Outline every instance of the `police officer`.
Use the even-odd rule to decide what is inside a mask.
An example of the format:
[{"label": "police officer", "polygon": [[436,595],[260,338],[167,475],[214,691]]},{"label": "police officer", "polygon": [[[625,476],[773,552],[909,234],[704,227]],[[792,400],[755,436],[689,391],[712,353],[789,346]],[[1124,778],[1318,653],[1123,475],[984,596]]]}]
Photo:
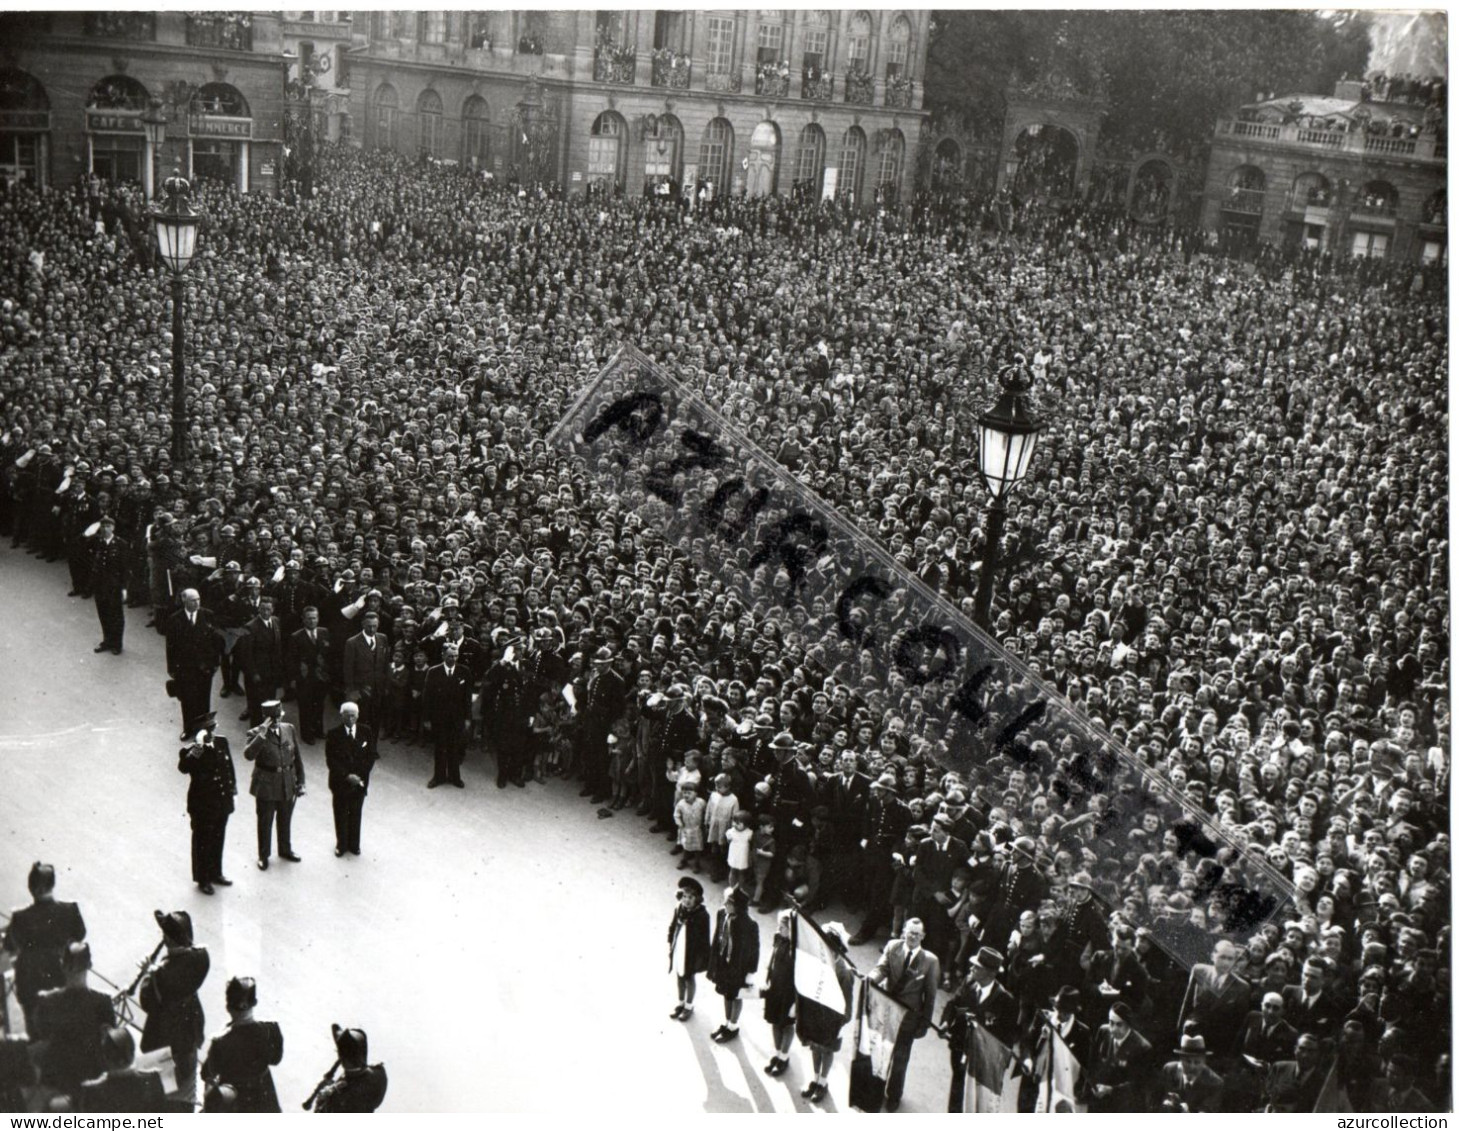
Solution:
[{"label": "police officer", "polygon": [[179,751],[178,770],[190,777],[187,800],[187,808],[191,823],[192,878],[204,895],[214,894],[214,885],[231,886],[232,882],[223,875],[222,862],[227,823],[234,809],[237,790],[235,766],[227,738],[217,734],[216,714],[210,711],[204,716],[193,742]]},{"label": "police officer", "polygon": [[128,549],[115,534],[116,520],[110,515],[103,515],[99,521],[99,530],[92,550],[89,573],[93,596],[102,630],[102,641],[92,650],[97,653],[109,651],[115,655],[122,654],[125,625],[125,610]]},{"label": "police officer", "polygon": [[177,1097],[190,1103],[195,1099],[198,1057],[205,1033],[204,1013],[197,994],[211,969],[207,949],[195,945],[191,919],[186,911],[162,912],[154,911],[154,917],[163,933],[165,953],[160,963],[144,976],[139,988],[139,1001],[147,1016],[140,1049],[147,1052],[166,1047],[171,1049],[175,1068]]},{"label": "police officer", "polygon": [[315,1113],[371,1113],[378,1109],[384,1098],[388,1087],[388,1078],[382,1064],[368,1065],[368,1042],[366,1033],[359,1029],[346,1029],[336,1024],[331,1026],[342,1074],[321,1087],[312,1109]]}]

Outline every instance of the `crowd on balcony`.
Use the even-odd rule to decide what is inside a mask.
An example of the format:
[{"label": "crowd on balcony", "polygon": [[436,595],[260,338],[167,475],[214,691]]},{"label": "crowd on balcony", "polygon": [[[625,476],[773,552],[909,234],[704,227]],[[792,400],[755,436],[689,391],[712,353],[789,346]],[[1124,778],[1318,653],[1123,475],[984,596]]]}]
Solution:
[{"label": "crowd on balcony", "polygon": [[[1450,1109],[1449,665],[1444,297],[1432,287],[1353,290],[1403,278],[1398,267],[1251,273],[1174,233],[1136,231],[1121,215],[1029,204],[998,238],[961,218],[721,196],[693,212],[651,199],[564,199],[386,155],[324,149],[315,195],[286,200],[201,189],[208,224],[190,280],[191,465],[168,459],[163,285],[80,193],[20,186],[0,196],[0,392],[0,525],[16,542],[58,559],[84,551],[83,516],[110,514],[132,548],[133,600],[171,607],[158,562],[221,606],[247,578],[319,608],[342,645],[361,609],[376,615],[393,660],[377,706],[388,743],[428,738],[410,672],[454,641],[481,691],[480,740],[496,748],[505,718],[522,721],[528,756],[505,787],[578,774],[603,818],[641,813],[658,849],[725,876],[723,823],[701,830],[687,796],[718,795],[715,813],[743,811],[754,838],[745,883],[765,914],[787,897],[860,917],[854,945],[876,942],[917,916],[954,989],[986,947],[1018,1004],[1018,1044],[1057,996],[1091,1030],[1134,1027],[1146,1049],[1200,1044],[1214,1071],[1184,1100],[1150,1054],[1125,1065],[1113,1100],[1098,1041],[1080,1043],[1097,1107],[1210,1110],[1310,1110],[1323,1081],[1336,1079],[1356,1111]],[[976,421],[1000,367],[1029,357],[1049,430],[1012,510],[992,617],[996,639],[1128,747],[1146,774],[1113,796],[1080,784],[1073,749],[1033,740],[1026,757],[991,741],[971,765],[948,766],[946,705],[903,680],[879,684],[825,607],[782,610],[767,566],[746,597],[725,582],[749,552],[711,563],[647,526],[584,465],[545,442],[550,429],[625,336],[685,380],[871,540],[953,605],[970,609],[983,561]],[[1175,937],[1215,930],[1222,1002],[1181,1005],[1189,979],[1163,949]],[[1221,876],[1291,883],[1290,912],[1244,929],[1214,890]],[[1209,860],[1192,845],[1193,813],[1227,839]],[[583,707],[610,670],[623,694]],[[1268,1032],[1269,1000],[1287,1027]]]},{"label": "crowd on balcony", "polygon": [[829,100],[833,97],[833,76],[815,63],[802,68],[802,99]]},{"label": "crowd on balcony", "polygon": [[755,91],[757,95],[781,98],[787,97],[790,89],[791,73],[788,61],[782,60],[768,60],[758,63],[756,70]]},{"label": "crowd on balcony", "polygon": [[517,50],[518,54],[535,55],[542,55],[544,51],[541,39],[535,32],[526,32],[519,39]]},{"label": "crowd on balcony", "polygon": [[860,64],[853,64],[847,71],[845,77],[845,100],[850,103],[869,104],[873,101],[874,89],[873,75]]},{"label": "crowd on balcony", "polygon": [[691,56],[663,46],[652,51],[652,85],[683,89],[688,87],[691,71]]},{"label": "crowd on balcony", "polygon": [[1362,101],[1395,102],[1413,105],[1431,105],[1443,108],[1447,106],[1447,84],[1445,78],[1434,76],[1418,76],[1410,74],[1389,75],[1383,72],[1373,72],[1366,77],[1362,86]]},{"label": "crowd on balcony", "polygon": [[624,84],[630,84],[635,81],[637,58],[634,48],[616,41],[611,29],[599,27],[594,56],[594,81]]}]

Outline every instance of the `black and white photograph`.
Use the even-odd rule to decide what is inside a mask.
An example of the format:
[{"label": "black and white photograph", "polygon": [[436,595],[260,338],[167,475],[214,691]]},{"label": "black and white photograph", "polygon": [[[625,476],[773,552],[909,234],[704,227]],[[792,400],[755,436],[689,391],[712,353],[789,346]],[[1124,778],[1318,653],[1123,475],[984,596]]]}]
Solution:
[{"label": "black and white photograph", "polygon": [[1440,1128],[1453,1107],[1446,9],[1188,8],[184,11],[56,6],[0,12],[0,1111],[21,1114],[473,1113],[665,1121],[716,1113],[1373,1113]]}]

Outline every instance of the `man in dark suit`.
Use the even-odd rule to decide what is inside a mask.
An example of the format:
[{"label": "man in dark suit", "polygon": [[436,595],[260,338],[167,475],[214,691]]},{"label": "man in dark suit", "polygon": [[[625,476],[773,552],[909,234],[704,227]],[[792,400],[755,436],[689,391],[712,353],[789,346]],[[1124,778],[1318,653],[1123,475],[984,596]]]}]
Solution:
[{"label": "man in dark suit", "polygon": [[1096,951],[1092,956],[1086,973],[1083,996],[1087,1008],[1097,1013],[1122,1000],[1138,1013],[1145,1001],[1148,982],[1148,975],[1140,961],[1135,949],[1135,931],[1124,924],[1112,931],[1112,946],[1110,950]]},{"label": "man in dark suit", "polygon": [[613,724],[622,714],[627,702],[627,686],[625,680],[612,666],[613,652],[609,646],[601,646],[594,655],[592,671],[588,679],[582,705],[579,735],[581,764],[584,770],[585,784],[582,792],[590,795],[594,804],[608,799],[613,790],[609,778],[609,755],[607,738]]},{"label": "man in dark suit", "polygon": [[374,733],[359,723],[359,707],[352,702],[347,701],[340,706],[341,724],[329,732],[326,739],[326,761],[329,787],[332,796],[336,839],[335,856],[343,856],[346,851],[359,856],[362,813],[372,767],[379,756]]},{"label": "man in dark suit", "polygon": [[426,674],[422,696],[423,717],[429,721],[435,748],[434,774],[427,784],[430,789],[448,783],[464,789],[461,771],[470,725],[474,677],[468,668],[459,661],[459,650],[455,644],[448,644],[442,650],[443,662],[429,669]]},{"label": "man in dark suit", "polygon": [[1125,1002],[1116,1002],[1109,1010],[1107,1023],[1100,1028],[1092,1041],[1090,1055],[1080,1079],[1080,1091],[1087,1100],[1090,1112],[1137,1112],[1145,1110],[1145,1093],[1152,1067],[1150,1043],[1132,1027],[1133,1010]]},{"label": "man in dark suit", "polygon": [[130,1031],[124,1027],[108,1029],[102,1039],[102,1060],[106,1070],[102,1077],[81,1084],[78,1111],[85,1113],[154,1113],[170,1111],[160,1073],[154,1070],[142,1070],[134,1067],[135,1043]]},{"label": "man in dark suit", "polygon": [[891,914],[891,899],[894,876],[892,855],[911,823],[910,811],[897,797],[897,780],[895,774],[885,773],[870,785],[870,799],[865,809],[861,842],[866,908],[862,924],[850,941],[852,945],[860,945],[869,941],[881,931]]},{"label": "man in dark suit", "polygon": [[[1293,1060],[1280,1061],[1273,1065],[1266,1081],[1267,1112],[1307,1113],[1312,1111],[1325,1083],[1327,1072],[1324,1064],[1320,1039],[1313,1033],[1303,1033],[1298,1039]],[[1370,1103],[1370,1110],[1377,1110]]]},{"label": "man in dark suit", "polygon": [[1206,1064],[1206,1043],[1204,1037],[1193,1030],[1193,1024],[1188,1024],[1175,1051],[1177,1059],[1166,1063],[1159,1072],[1156,1085],[1161,1103],[1174,1110],[1196,1113],[1215,1113],[1220,1111],[1224,1084],[1223,1079]]},{"label": "man in dark suit", "polygon": [[1018,1036],[1018,1007],[1016,999],[998,980],[1003,970],[1004,958],[998,951],[983,946],[972,961],[967,976],[945,1005],[942,1020],[949,1047],[951,1078],[948,1105],[949,1112],[961,1112],[963,1107],[967,1041],[974,1021],[1005,1045],[1012,1046]]},{"label": "man in dark suit", "polygon": [[529,688],[515,640],[507,640],[500,658],[488,668],[482,683],[482,722],[487,744],[495,750],[498,765],[497,786],[504,789],[509,782],[524,787],[531,772],[530,741],[531,735],[529,722],[537,704],[529,695]]},{"label": "man in dark suit", "polygon": [[277,822],[280,858],[294,862],[301,860],[291,848],[291,821],[295,801],[304,793],[305,773],[296,734],[292,725],[282,721],[283,708],[279,701],[273,700],[261,705],[266,718],[263,724],[250,730],[244,753],[247,760],[255,762],[250,791],[255,798],[257,823],[258,868],[267,871],[272,848],[273,828]]},{"label": "man in dark suit", "polygon": [[167,913],[156,911],[154,917],[162,931],[166,952],[161,962],[143,977],[139,990],[139,1002],[148,1016],[140,1044],[143,1053],[170,1047],[176,1071],[176,1098],[191,1102],[196,1096],[198,1053],[205,1037],[205,1018],[197,993],[211,969],[207,949],[195,946],[191,918],[184,910]]},{"label": "man in dark suit", "polygon": [[287,679],[295,691],[298,706],[300,738],[305,744],[312,745],[324,735],[323,712],[325,698],[329,683],[328,658],[331,641],[328,631],[319,626],[319,610],[311,604],[302,611],[302,627],[290,636],[286,656]]},{"label": "man in dark suit", "polygon": [[1300,984],[1285,987],[1282,992],[1285,1005],[1285,1015],[1291,1025],[1301,1033],[1314,1033],[1323,1040],[1335,1038],[1342,1019],[1346,1012],[1326,988],[1329,967],[1325,958],[1313,957],[1303,963]]},{"label": "man in dark suit", "polygon": [[920,842],[912,868],[913,886],[911,912],[922,919],[927,928],[926,946],[944,962],[951,958],[957,938],[947,912],[956,900],[951,891],[951,880],[954,870],[964,864],[969,855],[969,845],[951,835],[954,819],[949,813],[939,813],[933,820],[929,836]]},{"label": "man in dark suit", "polygon": [[15,992],[21,1006],[28,1033],[34,1033],[36,1001],[42,991],[60,987],[64,982],[62,960],[68,944],[85,940],[86,926],[76,903],[55,900],[55,868],[51,865],[38,862],[31,867],[28,877],[28,888],[33,900],[32,905],[13,911],[3,942],[4,948],[15,957]]},{"label": "man in dark suit", "polygon": [[363,615],[361,632],[345,640],[343,670],[346,697],[359,705],[362,721],[374,731],[377,727],[379,716],[388,687],[391,656],[390,640],[379,629],[379,616],[371,611]]},{"label": "man in dark suit", "polygon": [[243,674],[247,705],[245,715],[251,727],[262,723],[261,703],[279,697],[285,678],[282,629],[279,621],[273,616],[273,599],[266,597],[260,600],[257,613],[245,626],[246,633],[235,649]]},{"label": "man in dark suit", "polygon": [[1180,1032],[1186,1022],[1194,1022],[1197,1030],[1208,1038],[1212,1054],[1223,1057],[1229,1055],[1235,1044],[1236,1037],[1251,1006],[1251,985],[1233,972],[1237,958],[1236,945],[1223,939],[1214,945],[1211,964],[1196,964],[1192,969],[1180,1015]]},{"label": "man in dark suit", "polygon": [[181,709],[183,729],[181,739],[187,740],[211,712],[212,680],[222,658],[223,642],[211,615],[202,608],[197,589],[186,589],[181,593],[182,607],[166,621],[166,664]]},{"label": "man in dark suit", "polygon": [[886,1090],[886,1110],[895,1111],[899,1107],[913,1042],[926,1034],[932,1025],[941,969],[937,956],[922,946],[926,931],[920,919],[910,918],[905,924],[901,938],[890,940],[868,978],[908,1009],[896,1039]]},{"label": "man in dark suit", "polygon": [[831,846],[824,864],[822,899],[841,897],[853,908],[859,908],[863,899],[861,871],[856,867],[862,823],[869,794],[870,778],[858,772],[856,756],[847,750],[841,754],[837,763],[837,772],[824,778],[819,786],[820,798],[831,810]]},{"label": "man in dark suit", "polygon": [[124,542],[115,536],[115,518],[105,514],[99,519],[99,531],[91,553],[89,573],[91,588],[102,630],[102,640],[93,650],[98,653],[105,651],[120,655],[123,649],[127,573],[130,550]]},{"label": "man in dark suit", "polygon": [[1260,1009],[1249,1012],[1237,1037],[1236,1050],[1239,1054],[1269,1063],[1291,1059],[1294,1054],[1298,1032],[1284,1017],[1285,1003],[1281,995],[1275,992],[1268,992],[1262,996]]},{"label": "man in dark suit", "polygon": [[193,743],[179,751],[178,770],[190,777],[187,804],[191,825],[191,852],[193,880],[204,894],[214,894],[214,885],[231,886],[232,882],[223,875],[222,862],[227,824],[235,806],[234,799],[237,792],[235,767],[227,739],[216,734],[216,715],[210,711],[201,721]]},{"label": "man in dark suit", "polygon": [[88,986],[88,974],[92,966],[90,948],[85,942],[73,942],[66,947],[61,964],[64,986],[42,992],[36,1002],[35,1028],[29,1035],[42,1049],[39,1061],[41,1083],[72,1097],[78,1096],[81,1082],[100,1076],[104,1070],[101,1054],[102,1034],[116,1024],[111,997]]}]

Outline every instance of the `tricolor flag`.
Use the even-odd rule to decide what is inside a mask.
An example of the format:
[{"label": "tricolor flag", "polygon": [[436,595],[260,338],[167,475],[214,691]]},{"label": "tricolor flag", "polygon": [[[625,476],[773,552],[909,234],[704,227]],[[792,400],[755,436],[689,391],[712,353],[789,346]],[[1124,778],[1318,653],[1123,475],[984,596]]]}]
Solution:
[{"label": "tricolor flag", "polygon": [[813,920],[797,910],[793,919],[791,936],[794,955],[794,983],[797,996],[796,1012],[798,1032],[810,1043],[829,1044],[839,1034],[849,1015],[849,1002],[837,976],[835,961],[836,953]]},{"label": "tricolor flag", "polygon": [[1040,1084],[1035,1110],[1040,1113],[1076,1112],[1075,1093],[1081,1070],[1081,1064],[1054,1027],[1050,1015],[1044,1014],[1045,1023],[1034,1070]]},{"label": "tricolor flag", "polygon": [[857,1017],[855,1053],[852,1066],[849,1105],[865,1112],[880,1112],[884,1104],[886,1084],[889,1078],[893,1051],[897,1036],[908,1010],[878,986],[862,978],[860,1006]]},{"label": "tricolor flag", "polygon": [[966,1062],[968,1078],[964,1092],[964,1110],[968,1112],[1017,1114],[1020,1085],[1017,1059],[1010,1048],[994,1036],[976,1019],[970,1019]]}]

